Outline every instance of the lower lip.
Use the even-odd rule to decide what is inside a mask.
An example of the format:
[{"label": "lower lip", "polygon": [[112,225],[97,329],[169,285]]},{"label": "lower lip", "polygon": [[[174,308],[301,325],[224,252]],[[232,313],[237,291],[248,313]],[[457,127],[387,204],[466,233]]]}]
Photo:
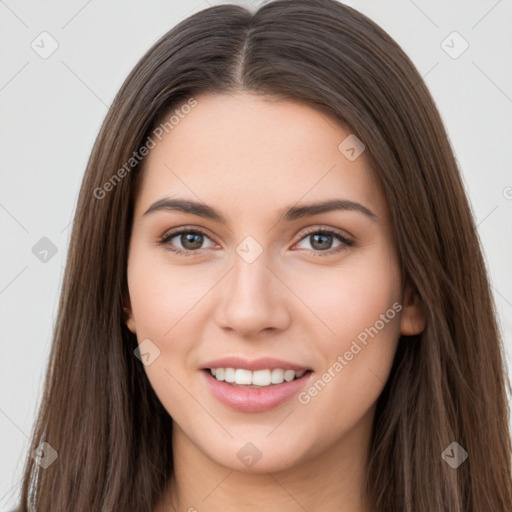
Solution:
[{"label": "lower lip", "polygon": [[203,370],[207,383],[215,397],[226,406],[241,412],[261,412],[269,410],[285,402],[298,393],[305,385],[312,375],[312,371],[309,371],[299,378],[292,381],[260,388],[245,388],[233,386],[212,376],[209,370]]}]

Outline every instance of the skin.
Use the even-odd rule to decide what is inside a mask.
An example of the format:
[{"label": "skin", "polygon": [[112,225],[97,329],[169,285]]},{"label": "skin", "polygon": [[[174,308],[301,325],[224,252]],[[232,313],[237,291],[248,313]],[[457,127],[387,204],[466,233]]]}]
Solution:
[{"label": "skin", "polygon": [[[409,287],[400,281],[400,270],[387,203],[365,152],[351,162],[337,148],[351,132],[329,115],[295,101],[281,101],[244,92],[231,95],[202,95],[193,109],[150,151],[137,189],[128,263],[128,325],[140,343],[148,337],[161,352],[151,364],[144,367],[151,385],[174,421],[173,438],[175,473],[155,511],[244,511],[370,512],[364,491],[365,464],[376,402],[388,377],[400,334],[415,334],[423,330],[426,320]],[[227,408],[212,395],[200,371],[206,361],[229,355],[277,357],[313,369],[306,389],[326,372],[365,328],[372,326],[395,302],[403,307],[335,376],[307,405],[294,398],[267,412],[245,413]],[[358,211],[331,211],[292,221],[277,222],[280,213],[287,207],[336,198],[358,202],[376,214],[374,219]],[[159,211],[142,215],[156,200],[171,196],[195,200],[212,206],[226,218],[228,224],[181,212]],[[174,254],[158,243],[172,228],[199,228],[208,234],[198,241],[199,249],[178,234],[166,244],[192,253],[188,256]],[[248,236],[254,237],[263,251],[251,264],[240,257],[235,248]],[[249,440],[261,451],[262,458],[249,469],[236,455]],[[324,241],[326,250],[307,231],[315,227],[338,231],[353,243],[346,246],[334,236]]]}]

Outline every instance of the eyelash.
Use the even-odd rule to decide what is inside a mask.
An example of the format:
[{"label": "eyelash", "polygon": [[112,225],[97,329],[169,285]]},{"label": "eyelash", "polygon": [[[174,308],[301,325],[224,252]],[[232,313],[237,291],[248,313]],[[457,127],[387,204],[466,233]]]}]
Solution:
[{"label": "eyelash", "polygon": [[[338,253],[353,245],[354,243],[340,233],[336,231],[320,228],[307,231],[301,238],[298,243],[312,234],[325,234],[332,235],[342,243],[338,248],[321,251],[310,250],[314,255],[319,257],[328,256]],[[199,234],[205,237],[210,238],[205,232],[197,228],[190,229],[186,228],[181,228],[181,229],[167,233],[160,239],[159,244],[163,246],[167,250],[180,256],[191,256],[201,254],[201,250],[189,251],[173,248],[169,245],[169,241],[180,234],[187,233]]]}]

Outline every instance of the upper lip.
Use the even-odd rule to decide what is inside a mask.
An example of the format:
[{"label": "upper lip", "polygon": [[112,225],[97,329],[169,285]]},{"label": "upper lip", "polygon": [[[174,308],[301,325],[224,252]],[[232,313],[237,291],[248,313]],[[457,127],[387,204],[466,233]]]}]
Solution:
[{"label": "upper lip", "polygon": [[239,356],[230,356],[206,362],[203,366],[203,369],[220,368],[226,368],[245,369],[253,371],[269,369],[278,369],[299,371],[308,370],[309,368],[301,365],[285,361],[277,358],[269,357],[264,357],[250,360]]}]

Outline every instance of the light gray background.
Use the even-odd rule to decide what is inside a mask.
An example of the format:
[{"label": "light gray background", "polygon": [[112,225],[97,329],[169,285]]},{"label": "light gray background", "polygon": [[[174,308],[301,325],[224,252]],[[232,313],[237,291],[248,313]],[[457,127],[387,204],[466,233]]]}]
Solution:
[{"label": "light gray background", "polygon": [[[88,155],[107,109],[123,80],[139,58],[161,35],[187,16],[217,2],[195,1],[38,1],[0,0],[0,152],[1,156],[0,219],[1,238],[0,267],[0,327],[1,331],[0,388],[0,511],[13,507],[24,456],[42,389],[42,380],[47,363],[70,231],[69,227]],[[512,368],[512,281],[509,268],[512,261],[512,174],[511,169],[512,109],[512,0],[450,1],[432,0],[356,1],[348,2],[381,25],[405,49],[425,79],[441,112],[465,180],[487,260],[505,341],[508,368]],[[58,42],[58,48],[48,59],[42,59],[30,45],[45,30]],[[59,251],[44,264],[32,252],[32,248],[42,237],[48,237]],[[452,54],[462,48],[461,41],[448,36],[456,30],[470,45],[456,60],[446,53],[441,44],[452,46]]]}]

